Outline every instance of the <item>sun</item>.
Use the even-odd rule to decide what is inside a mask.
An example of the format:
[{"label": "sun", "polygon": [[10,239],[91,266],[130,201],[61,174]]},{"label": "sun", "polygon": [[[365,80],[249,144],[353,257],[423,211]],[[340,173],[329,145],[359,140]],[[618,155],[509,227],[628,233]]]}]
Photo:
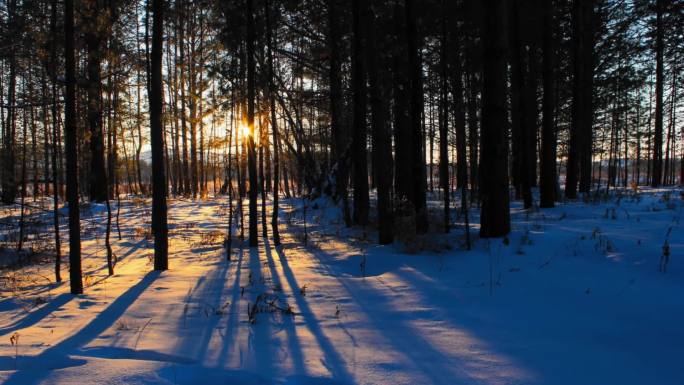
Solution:
[{"label": "sun", "polygon": [[251,138],[252,134],[249,125],[245,122],[240,122],[239,127],[239,133],[242,139],[243,140],[247,140],[250,136]]}]

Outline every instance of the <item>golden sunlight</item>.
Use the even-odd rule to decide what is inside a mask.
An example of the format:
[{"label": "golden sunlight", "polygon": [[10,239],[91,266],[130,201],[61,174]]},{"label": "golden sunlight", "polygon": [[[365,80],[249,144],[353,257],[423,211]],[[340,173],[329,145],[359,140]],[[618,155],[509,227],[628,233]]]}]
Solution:
[{"label": "golden sunlight", "polygon": [[252,136],[252,131],[247,123],[248,122],[243,121],[239,123],[239,134],[242,140],[246,140],[250,137]]}]

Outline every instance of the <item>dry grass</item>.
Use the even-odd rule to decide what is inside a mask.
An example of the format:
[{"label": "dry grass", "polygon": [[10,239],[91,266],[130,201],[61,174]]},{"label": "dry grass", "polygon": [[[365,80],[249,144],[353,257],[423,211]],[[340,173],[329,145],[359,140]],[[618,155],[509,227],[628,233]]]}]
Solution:
[{"label": "dry grass", "polygon": [[134,228],[134,237],[137,239],[144,239],[151,240],[153,236],[152,233],[151,226],[144,225],[146,226],[138,226]]}]

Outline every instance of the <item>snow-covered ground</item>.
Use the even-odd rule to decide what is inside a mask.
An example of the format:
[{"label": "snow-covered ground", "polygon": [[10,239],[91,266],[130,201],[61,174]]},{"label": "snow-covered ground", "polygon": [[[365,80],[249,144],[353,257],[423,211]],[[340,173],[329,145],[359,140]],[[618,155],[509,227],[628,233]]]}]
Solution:
[{"label": "snow-covered ground", "polygon": [[[336,211],[324,199],[307,205],[307,242],[305,246],[302,200],[285,200],[281,217],[282,247],[275,248],[269,239],[260,239],[259,248],[250,249],[238,239],[233,241],[232,261],[228,262],[222,244],[227,225],[226,202],[223,196],[205,201],[172,200],[170,206],[170,270],[162,273],[151,272],[152,243],[144,234],[149,222],[149,203],[125,201],[121,213],[121,241],[113,231],[114,251],[119,260],[114,277],[107,277],[102,230],[106,211],[92,210],[93,224],[84,237],[85,295],[74,297],[68,294],[68,282],[54,284],[50,263],[34,264],[15,271],[4,270],[0,306],[0,382],[7,384],[543,384],[555,385],[684,384],[684,232],[680,223],[684,209],[684,198],[679,190],[646,191],[636,195],[630,192],[606,201],[565,203],[555,208],[524,212],[516,202],[512,209],[513,232],[506,239],[478,240],[476,212],[471,213],[473,250],[464,251],[463,227],[456,226],[449,235],[432,233],[403,245],[375,246],[375,229],[345,229]],[[658,271],[666,242],[671,256],[665,273]],[[434,197],[435,222],[439,221],[439,199]]]}]

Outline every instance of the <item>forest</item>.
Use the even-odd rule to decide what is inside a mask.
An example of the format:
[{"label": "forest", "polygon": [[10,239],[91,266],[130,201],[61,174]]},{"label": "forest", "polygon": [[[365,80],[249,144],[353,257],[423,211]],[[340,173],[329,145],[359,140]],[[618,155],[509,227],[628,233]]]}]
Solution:
[{"label": "forest", "polygon": [[684,91],[684,0],[0,0],[0,384],[195,384],[682,384],[684,264]]}]

